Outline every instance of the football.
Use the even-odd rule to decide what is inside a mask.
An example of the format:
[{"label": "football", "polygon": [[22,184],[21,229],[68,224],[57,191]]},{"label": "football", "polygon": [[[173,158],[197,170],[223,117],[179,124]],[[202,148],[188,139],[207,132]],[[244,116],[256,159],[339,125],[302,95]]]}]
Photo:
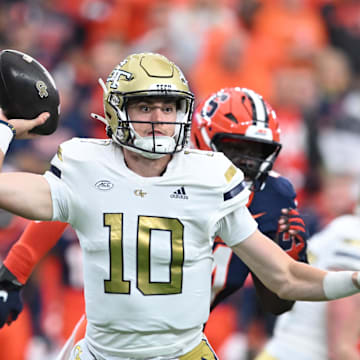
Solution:
[{"label": "football", "polygon": [[43,65],[27,54],[14,50],[7,49],[0,52],[0,106],[8,119],[31,119],[35,118],[41,113],[46,111],[50,113],[48,120],[43,124],[34,128],[31,132],[42,135],[48,135],[53,133],[56,129],[58,125],[60,111],[59,98],[59,94],[53,78]]}]

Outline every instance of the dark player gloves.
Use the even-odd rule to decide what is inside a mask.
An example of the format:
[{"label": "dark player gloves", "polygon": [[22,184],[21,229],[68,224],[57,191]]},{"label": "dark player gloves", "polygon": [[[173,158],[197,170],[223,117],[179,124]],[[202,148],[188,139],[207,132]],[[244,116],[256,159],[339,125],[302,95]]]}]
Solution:
[{"label": "dark player gloves", "polygon": [[282,213],[279,219],[278,225],[278,229],[276,237],[277,242],[289,256],[298,261],[307,262],[306,249],[306,240],[308,237],[304,221],[299,213],[296,209],[290,208],[282,209]]},{"label": "dark player gloves", "polygon": [[9,324],[16,319],[23,308],[23,303],[21,297],[20,291],[23,285],[19,282],[13,274],[3,265],[0,268],[0,328],[2,328],[5,324]]}]

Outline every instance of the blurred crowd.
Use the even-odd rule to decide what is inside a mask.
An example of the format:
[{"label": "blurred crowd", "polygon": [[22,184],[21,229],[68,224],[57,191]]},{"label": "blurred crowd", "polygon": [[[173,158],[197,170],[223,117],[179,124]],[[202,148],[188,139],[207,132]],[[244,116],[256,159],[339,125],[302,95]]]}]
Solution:
[{"label": "blurred crowd", "polygon": [[[360,2],[355,0],[71,0],[0,0],[0,49],[15,49],[31,55],[43,64],[53,75],[60,93],[61,105],[60,127],[53,135],[40,137],[35,140],[13,142],[5,164],[8,169],[44,173],[59,143],[71,137],[105,137],[104,125],[89,117],[91,112],[102,114],[102,90],[98,83],[98,77],[105,79],[114,66],[129,53],[143,51],[161,52],[183,68],[198,102],[211,93],[223,87],[238,86],[250,88],[263,95],[276,111],[280,122],[282,150],[274,168],[292,181],[298,194],[299,205],[311,234],[317,232],[337,216],[354,212],[359,197],[360,145]],[[26,308],[16,323],[0,331],[0,358],[16,360],[49,359],[66,338],[83,310],[80,252],[75,235],[69,228],[58,245],[40,265],[25,288]],[[274,318],[264,315],[257,305],[250,284],[213,312],[207,327],[208,337],[223,360],[252,359],[270,335]],[[0,211],[0,261],[28,222]]]}]

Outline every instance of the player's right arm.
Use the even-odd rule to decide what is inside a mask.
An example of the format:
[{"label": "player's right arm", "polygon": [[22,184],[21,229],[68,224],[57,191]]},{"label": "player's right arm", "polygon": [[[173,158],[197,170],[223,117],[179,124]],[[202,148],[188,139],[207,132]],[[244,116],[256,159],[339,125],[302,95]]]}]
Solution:
[{"label": "player's right arm", "polygon": [[[15,214],[29,219],[44,220],[52,220],[52,201],[50,187],[47,181],[43,176],[36,174],[21,172],[14,172],[10,173],[0,173],[0,208],[4,209]],[[43,113],[33,120],[27,120],[17,119],[9,120],[0,112],[0,133],[2,137],[0,137],[0,166],[2,166],[4,159],[7,147],[13,138],[8,137],[16,132],[16,138],[23,139],[35,137],[28,132],[36,126],[43,124],[48,117],[49,113]]]}]

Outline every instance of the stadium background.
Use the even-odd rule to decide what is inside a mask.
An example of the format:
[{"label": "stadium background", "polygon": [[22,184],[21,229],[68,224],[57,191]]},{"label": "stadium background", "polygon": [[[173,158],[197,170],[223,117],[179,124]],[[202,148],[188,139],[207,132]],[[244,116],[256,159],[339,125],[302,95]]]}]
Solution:
[{"label": "stadium background", "polygon": [[[226,86],[239,86],[251,88],[264,96],[276,111],[281,124],[283,148],[274,168],[291,179],[298,193],[299,204],[311,233],[318,231],[339,215],[353,212],[358,200],[360,164],[360,3],[356,0],[71,0],[0,0],[0,49],[15,49],[29,54],[41,62],[53,74],[61,95],[61,123],[55,134],[30,141],[13,142],[5,164],[8,170],[22,170],[43,173],[60,142],[74,136],[105,137],[103,125],[90,118],[90,112],[102,113],[102,91],[97,82],[98,77],[105,78],[114,66],[129,53],[141,51],[161,52],[183,68],[198,102],[211,92]],[[24,291],[26,308],[16,323],[0,331],[0,358],[15,360],[52,359],[83,311],[80,251],[74,233],[68,228],[58,245],[37,268]],[[250,282],[244,289],[214,311],[207,326],[207,334],[222,360],[252,359],[270,334],[268,326],[272,319],[262,313],[256,305],[252,286]],[[2,211],[0,215],[0,260],[5,256],[12,243],[19,237],[27,221]]]}]

